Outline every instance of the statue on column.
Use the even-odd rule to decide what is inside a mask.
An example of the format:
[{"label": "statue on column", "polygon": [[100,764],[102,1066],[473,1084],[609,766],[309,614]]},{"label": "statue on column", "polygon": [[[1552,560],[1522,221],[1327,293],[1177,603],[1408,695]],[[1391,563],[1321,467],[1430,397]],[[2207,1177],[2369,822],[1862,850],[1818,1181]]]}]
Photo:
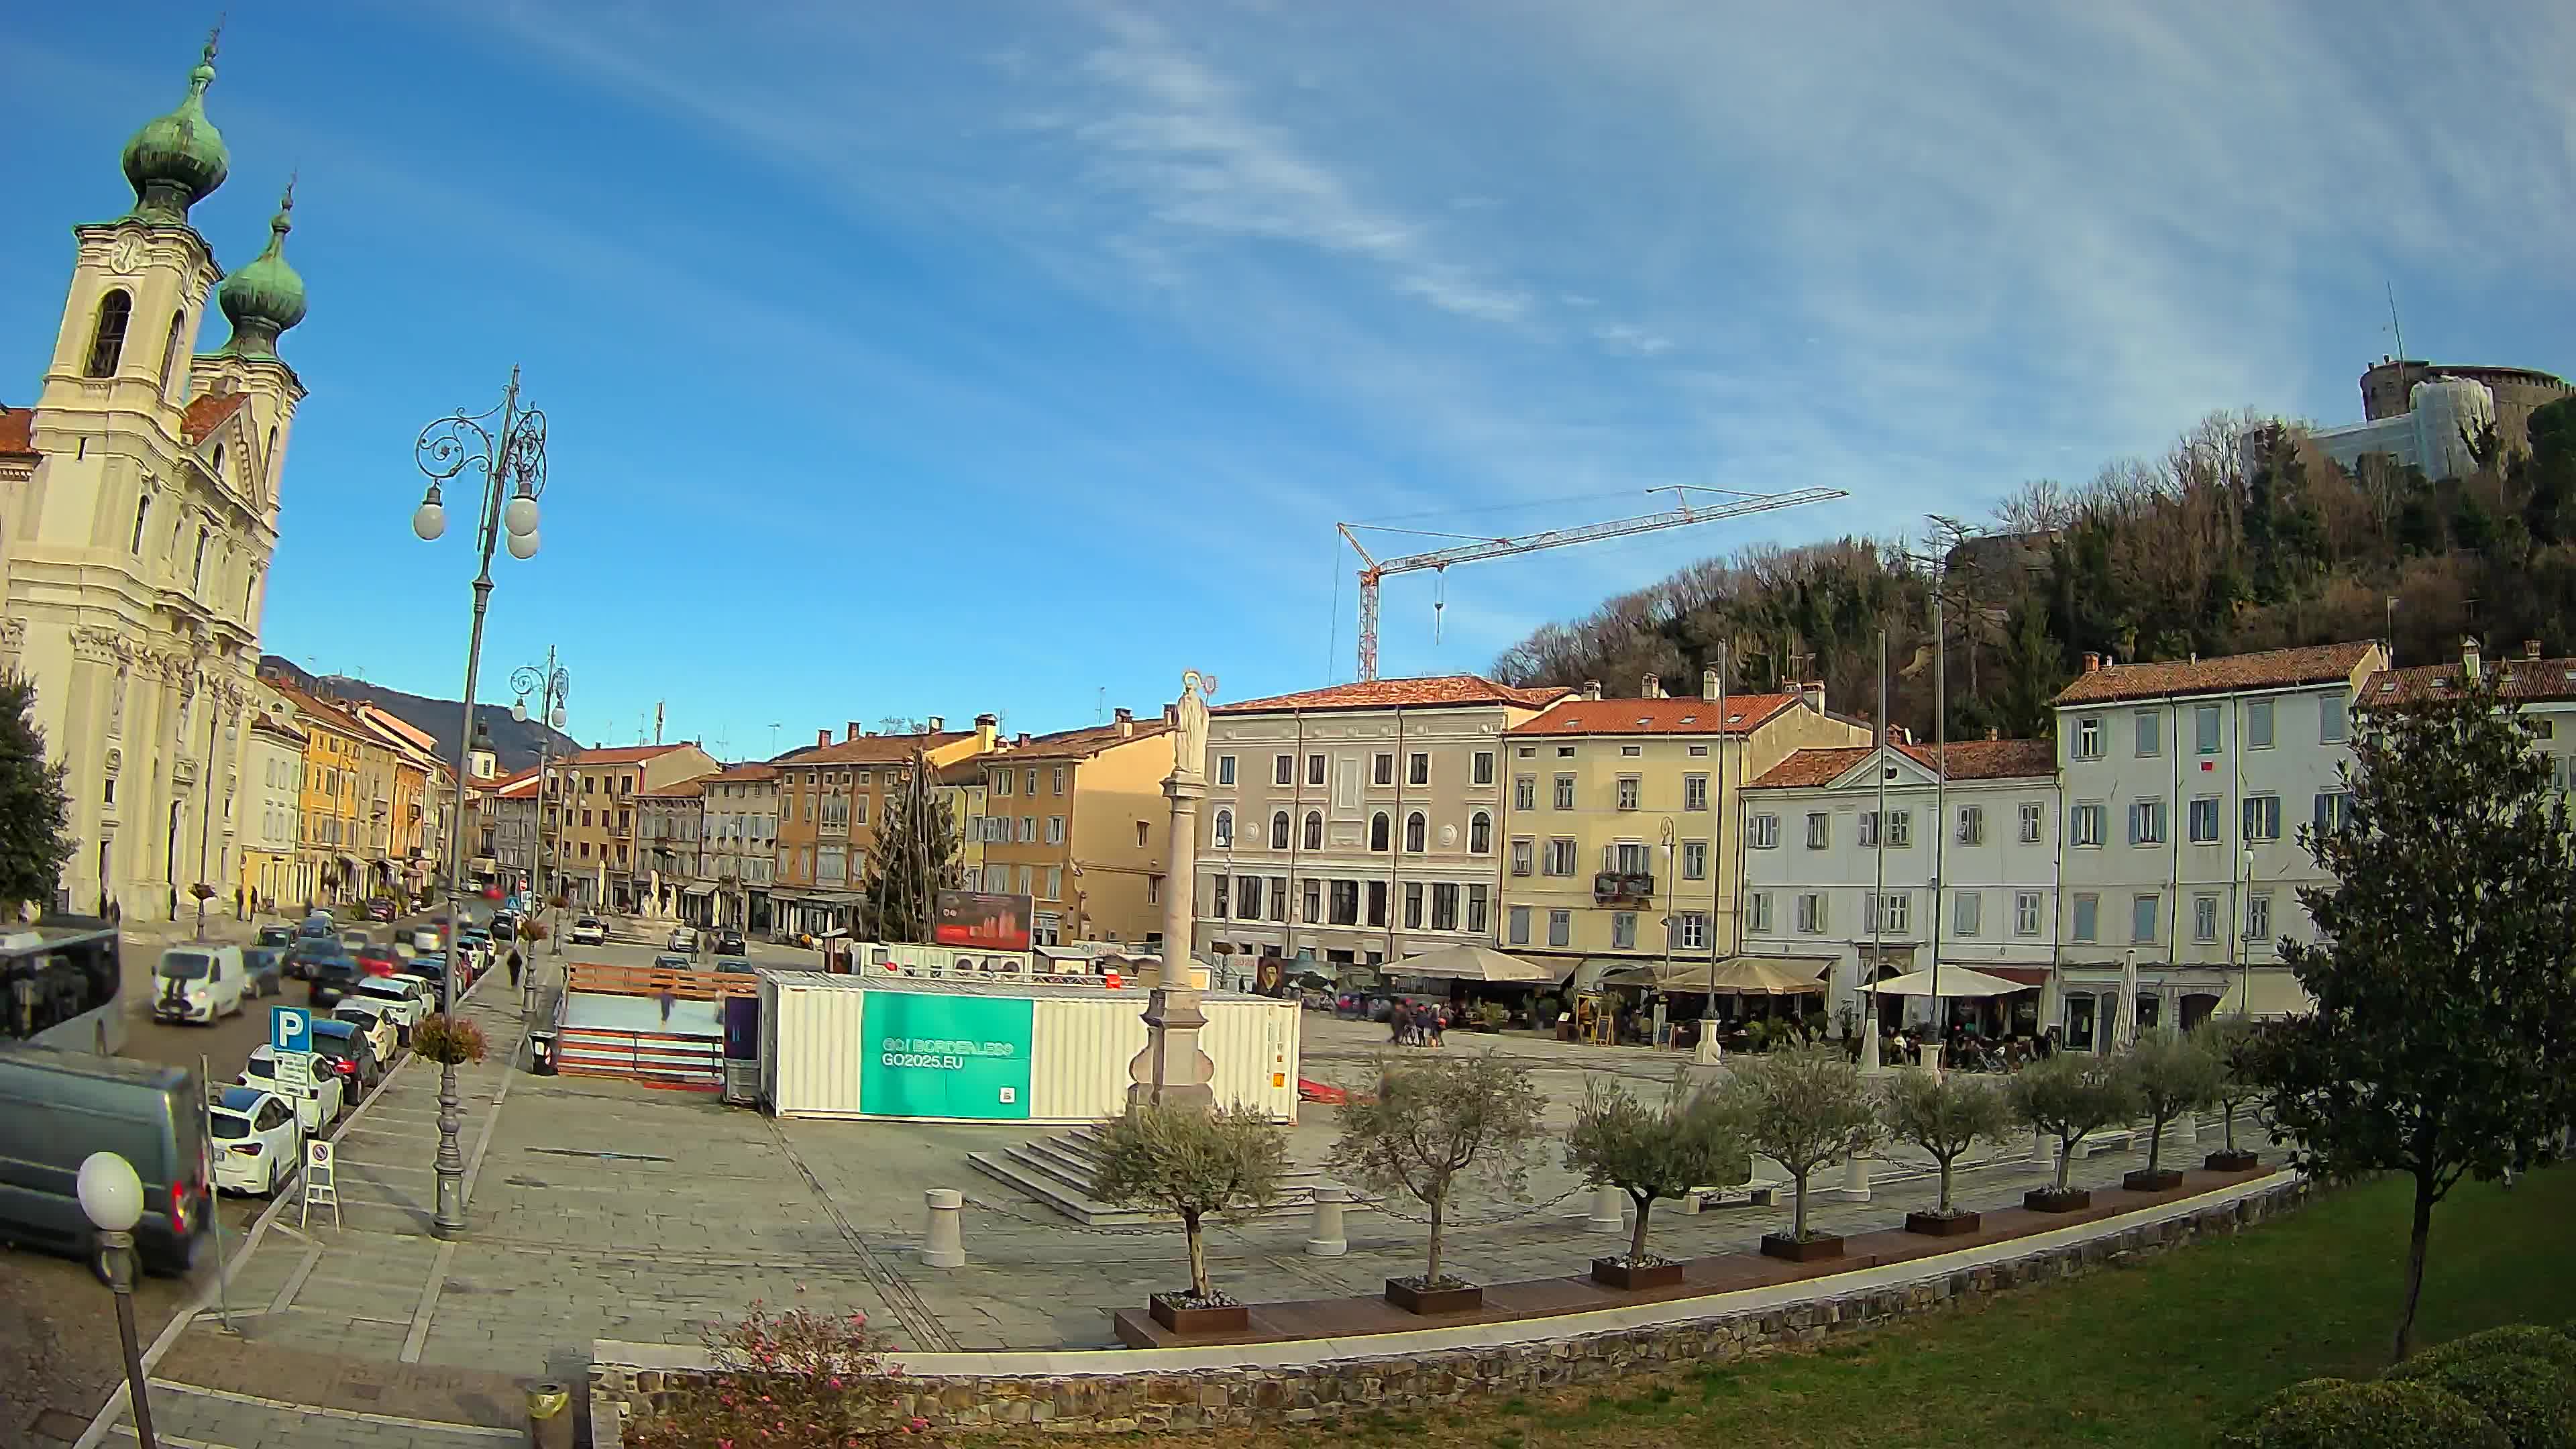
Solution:
[{"label": "statue on column", "polygon": [[1176,723],[1174,733],[1175,775],[1184,778],[1198,778],[1203,770],[1208,734],[1208,709],[1205,697],[1213,694],[1217,686],[1216,677],[1190,669],[1182,676],[1183,690],[1175,708]]},{"label": "statue on column", "polygon": [[1148,1030],[1148,1044],[1130,1063],[1129,1105],[1174,1105],[1212,1111],[1214,1065],[1198,1044],[1198,1033],[1205,1025],[1192,970],[1198,803],[1206,788],[1202,772],[1208,736],[1207,696],[1215,692],[1215,677],[1193,670],[1184,672],[1182,693],[1173,710],[1174,768],[1163,789],[1171,804],[1164,900],[1163,952],[1158,984],[1151,991],[1143,1018]]}]

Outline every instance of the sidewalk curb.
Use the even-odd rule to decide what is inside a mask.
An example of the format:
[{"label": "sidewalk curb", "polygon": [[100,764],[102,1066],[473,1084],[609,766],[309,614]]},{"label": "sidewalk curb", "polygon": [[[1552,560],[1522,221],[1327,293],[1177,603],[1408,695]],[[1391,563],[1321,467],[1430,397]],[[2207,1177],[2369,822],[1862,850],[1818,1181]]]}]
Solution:
[{"label": "sidewalk curb", "polygon": [[[230,1260],[218,1266],[222,1280],[236,1278],[289,1206],[301,1197],[303,1173],[299,1162],[292,1192],[279,1191],[256,1219]],[[211,1284],[166,1323],[140,1356],[146,1379],[187,1329],[216,1299]],[[75,1443],[72,1449],[97,1449],[119,1428],[117,1421],[129,1411],[130,1386],[121,1381]],[[415,1054],[407,1056],[379,1081],[378,1089],[332,1129],[325,1139],[335,1144],[382,1100],[395,1078],[421,1060]],[[471,998],[491,973],[485,972],[468,987],[464,997]]]}]

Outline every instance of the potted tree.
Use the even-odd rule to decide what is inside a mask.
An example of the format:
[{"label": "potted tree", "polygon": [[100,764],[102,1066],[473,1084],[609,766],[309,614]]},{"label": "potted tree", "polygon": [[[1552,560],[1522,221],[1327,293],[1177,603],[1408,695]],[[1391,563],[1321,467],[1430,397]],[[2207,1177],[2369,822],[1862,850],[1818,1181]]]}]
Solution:
[{"label": "potted tree", "polygon": [[457,1065],[482,1062],[487,1057],[488,1045],[485,1035],[473,1020],[433,1013],[423,1018],[413,1031],[412,1047],[421,1058],[444,1065]]},{"label": "potted tree", "polygon": [[2259,1155],[2238,1148],[2233,1125],[2238,1108],[2258,1098],[2260,1086],[2242,1067],[2253,1036],[2252,1023],[2244,1018],[2212,1018],[2195,1031],[2219,1068],[2213,1102],[2222,1112],[2223,1149],[2204,1158],[2204,1170],[2229,1173],[2249,1171],[2259,1165]]},{"label": "potted tree", "polygon": [[2120,1059],[2134,1097],[2149,1119],[2152,1134],[2146,1166],[2123,1175],[2123,1187],[2133,1191],[2160,1192],[2181,1186],[2183,1171],[2161,1166],[2162,1137],[2168,1125],[2214,1099],[2222,1071],[2200,1040],[2166,1028],[2150,1033]]},{"label": "potted tree", "polygon": [[1212,1286],[1208,1273],[1203,1227],[1205,1217],[1230,1211],[1259,1211],[1274,1202],[1286,1164],[1285,1138],[1280,1129],[1258,1110],[1240,1106],[1209,1112],[1179,1106],[1143,1105],[1109,1122],[1101,1132],[1099,1161],[1090,1191],[1104,1202],[1166,1210],[1179,1217],[1187,1242],[1192,1283],[1188,1293],[1151,1293],[1148,1310],[1155,1321],[1176,1334],[1238,1333],[1248,1328],[1248,1308]]},{"label": "potted tree", "polygon": [[2028,1065],[2009,1079],[2007,1094],[2015,1120],[2039,1133],[2056,1137],[2059,1143],[2053,1184],[2024,1194],[2024,1207],[2038,1212],[2072,1212],[2090,1206],[2090,1192],[2069,1185],[2073,1151],[2090,1133],[2133,1114],[2136,1099],[2124,1069],[2113,1059],[2072,1052],[2061,1052]]},{"label": "potted tree", "polygon": [[1934,1210],[1908,1212],[1905,1222],[1906,1232],[1936,1236],[1965,1235],[1981,1228],[1981,1214],[1956,1208],[1953,1202],[1954,1167],[1958,1159],[1979,1141],[1999,1139],[2009,1131],[2014,1117],[2002,1091],[1965,1073],[1908,1072],[1889,1077],[1881,1105],[1888,1134],[1932,1155],[1939,1167],[1939,1196]]},{"label": "potted tree", "polygon": [[1784,1047],[1763,1055],[1738,1058],[1719,1095],[1727,1114],[1738,1123],[1751,1149],[1775,1160],[1790,1175],[1793,1186],[1793,1220],[1790,1232],[1765,1234],[1760,1251],[1769,1256],[1802,1262],[1839,1257],[1843,1250],[1841,1236],[1809,1231],[1807,1223],[1808,1186],[1815,1171],[1867,1150],[1878,1140],[1880,1126],[1873,1096],[1858,1070],[1837,1053],[1801,1051]]},{"label": "potted tree", "polygon": [[1592,1078],[1566,1138],[1565,1165],[1592,1187],[1612,1185],[1626,1192],[1634,1204],[1635,1222],[1627,1255],[1593,1259],[1590,1276],[1603,1286],[1631,1290],[1679,1285],[1683,1265],[1648,1253],[1649,1208],[1656,1198],[1675,1198],[1700,1185],[1748,1178],[1748,1148],[1711,1087],[1690,1087],[1685,1072],[1677,1071],[1661,1108],[1648,1108],[1614,1080]]},{"label": "potted tree", "polygon": [[1331,1160],[1352,1183],[1382,1193],[1403,1193],[1423,1203],[1430,1211],[1427,1266],[1420,1276],[1385,1280],[1385,1298],[1396,1306],[1418,1314],[1466,1311],[1482,1306],[1481,1288],[1442,1271],[1446,1210],[1458,1186],[1476,1180],[1509,1197],[1522,1192],[1545,1101],[1524,1069],[1499,1055],[1429,1054],[1384,1064],[1373,1095],[1353,1092],[1339,1110],[1341,1129]]}]

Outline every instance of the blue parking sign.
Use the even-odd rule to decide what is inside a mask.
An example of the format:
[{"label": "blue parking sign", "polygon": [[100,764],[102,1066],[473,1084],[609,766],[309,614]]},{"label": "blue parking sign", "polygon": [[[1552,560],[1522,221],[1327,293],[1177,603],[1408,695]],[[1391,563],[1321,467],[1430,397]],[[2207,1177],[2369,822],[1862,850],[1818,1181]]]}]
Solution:
[{"label": "blue parking sign", "polygon": [[270,1046],[276,1053],[308,1053],[311,1049],[311,1012],[303,1007],[277,1006],[271,1008]]}]

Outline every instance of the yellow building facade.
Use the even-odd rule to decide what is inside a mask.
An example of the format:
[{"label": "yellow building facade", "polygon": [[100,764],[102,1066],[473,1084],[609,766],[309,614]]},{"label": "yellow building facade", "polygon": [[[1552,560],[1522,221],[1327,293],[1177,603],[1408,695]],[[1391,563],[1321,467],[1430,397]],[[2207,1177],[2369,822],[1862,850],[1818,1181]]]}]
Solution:
[{"label": "yellow building facade", "polygon": [[1572,697],[1505,731],[1504,862],[1499,939],[1504,951],[1555,965],[1580,990],[1620,966],[1722,959],[1738,950],[1742,868],[1738,791],[1797,749],[1868,743],[1868,727],[1824,713],[1821,689],[1722,697],[1712,673],[1697,697],[1667,697],[1651,676],[1641,698]]},{"label": "yellow building facade", "polygon": [[986,779],[982,876],[986,891],[1032,896],[1032,933],[1037,943],[1058,944],[1082,940],[1140,943],[1160,939],[1165,872],[1169,861],[1169,805],[1161,790],[1175,763],[1168,723],[1137,721],[1123,708],[1110,724],[1021,740],[981,761]]},{"label": "yellow building facade", "polygon": [[293,724],[303,732],[302,777],[298,803],[297,876],[306,900],[319,904],[361,899],[367,879],[364,783],[367,736],[352,718],[319,698],[276,680],[263,680],[263,687],[279,698]]}]

